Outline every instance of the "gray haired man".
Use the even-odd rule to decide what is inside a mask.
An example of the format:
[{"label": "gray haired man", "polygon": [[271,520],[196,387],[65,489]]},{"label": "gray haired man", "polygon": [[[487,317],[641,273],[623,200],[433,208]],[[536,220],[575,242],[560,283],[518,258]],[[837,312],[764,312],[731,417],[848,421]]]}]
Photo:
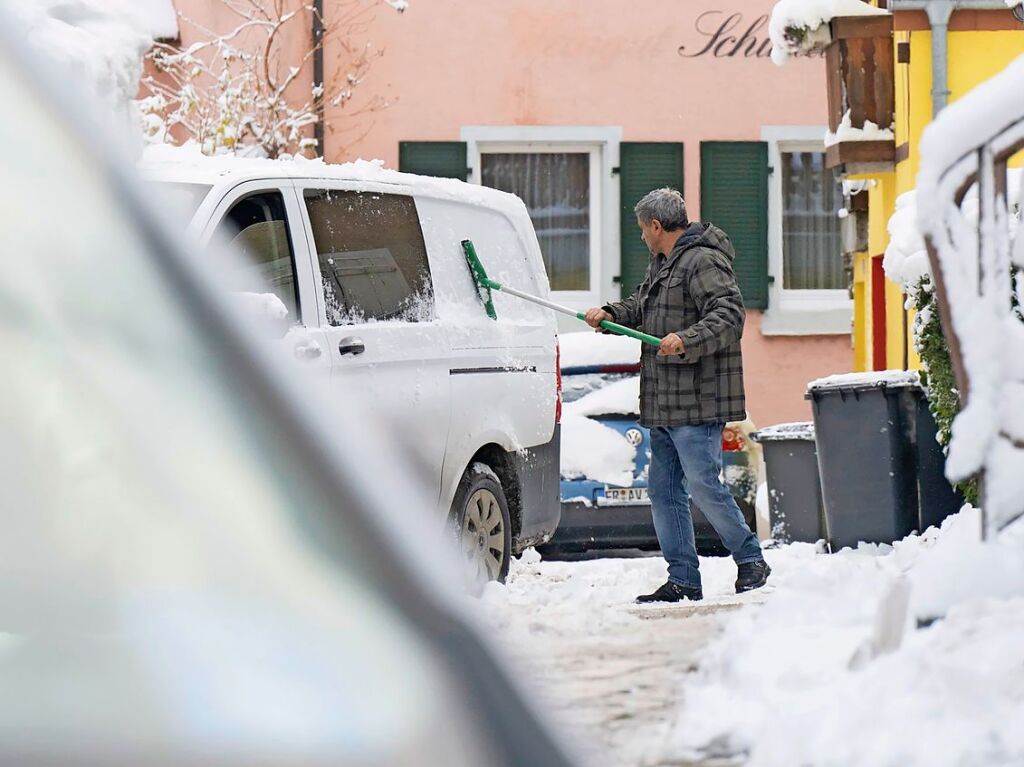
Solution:
[{"label": "gray haired man", "polygon": [[700,600],[703,596],[689,501],[691,495],[736,560],[738,572],[735,588],[738,593],[764,586],[770,573],[758,542],[722,479],[722,432],[727,421],[746,419],[740,340],[746,315],[731,265],[736,253],[726,233],[709,223],[689,222],[684,199],[678,191],[666,188],[651,191],[634,207],[642,237],[652,256],[643,283],[629,298],[587,311],[586,322],[600,331],[599,322],[608,319],[662,338],[659,350],[644,344],[641,358],[640,423],[650,429],[652,450],[648,489],[656,532],[668,567],[668,581],[651,594],[639,596],[637,602],[675,602],[685,599]]}]

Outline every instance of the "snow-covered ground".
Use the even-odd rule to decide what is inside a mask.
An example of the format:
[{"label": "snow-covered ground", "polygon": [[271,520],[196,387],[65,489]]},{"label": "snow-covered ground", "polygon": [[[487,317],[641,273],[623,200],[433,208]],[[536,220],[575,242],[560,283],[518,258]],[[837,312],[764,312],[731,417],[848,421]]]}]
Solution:
[{"label": "snow-covered ground", "polygon": [[978,511],[967,508],[942,526],[887,547],[870,545],[828,556],[811,544],[793,544],[765,551],[774,571],[768,588],[738,597],[731,589],[736,567],[727,559],[702,559],[705,601],[680,605],[636,606],[633,597],[661,584],[666,570],[659,557],[544,563],[532,550],[514,564],[507,585],[489,584],[482,600],[489,624],[525,669],[553,714],[556,724],[593,763],[623,765],[923,765],[1024,765],[1024,529],[1010,528],[997,542],[981,543]]}]

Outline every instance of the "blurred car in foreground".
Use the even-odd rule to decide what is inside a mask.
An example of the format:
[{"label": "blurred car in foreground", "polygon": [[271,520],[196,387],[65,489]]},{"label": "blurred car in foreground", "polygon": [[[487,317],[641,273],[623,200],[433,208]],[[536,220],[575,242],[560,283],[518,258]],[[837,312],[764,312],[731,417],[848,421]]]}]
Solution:
[{"label": "blurred car in foreground", "polygon": [[[560,335],[563,402],[561,472],[562,517],[553,540],[539,550],[546,554],[602,549],[634,548],[656,551],[659,547],[653,523],[647,485],[650,456],[650,431],[639,424],[639,342],[629,338],[584,332]],[[761,471],[760,447],[748,437],[755,427],[749,421],[729,423],[723,433],[723,476],[749,526],[756,531],[755,502]],[[717,534],[698,507],[691,501],[696,542],[700,554],[726,553]]]},{"label": "blurred car in foreground", "polygon": [[[322,419],[326,399],[299,387],[228,309],[213,282],[144,205],[134,181],[106,153],[108,145],[69,94],[43,81],[46,66],[23,55],[7,24],[0,22],[0,95],[7,110],[0,124],[5,214],[0,243],[10,264],[0,275],[0,345],[5,361],[0,383],[0,523],[0,763],[62,765],[563,765],[567,759],[444,589],[449,572],[422,553],[428,513],[402,464],[352,405],[346,419]],[[346,449],[362,456],[359,468],[342,458]]]}]

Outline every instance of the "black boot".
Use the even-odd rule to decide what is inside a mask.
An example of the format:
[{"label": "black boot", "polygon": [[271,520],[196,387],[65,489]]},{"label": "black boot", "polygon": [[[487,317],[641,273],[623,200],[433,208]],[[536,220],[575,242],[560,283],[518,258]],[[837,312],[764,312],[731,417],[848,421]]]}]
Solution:
[{"label": "black boot", "polygon": [[651,594],[637,596],[636,603],[649,603],[658,602],[673,603],[688,599],[692,601],[700,601],[703,597],[701,586],[683,586],[671,581],[668,581]]},{"label": "black boot", "polygon": [[737,579],[735,585],[736,593],[741,593],[762,587],[766,584],[767,579],[771,572],[771,567],[762,559],[738,565],[738,570]]}]

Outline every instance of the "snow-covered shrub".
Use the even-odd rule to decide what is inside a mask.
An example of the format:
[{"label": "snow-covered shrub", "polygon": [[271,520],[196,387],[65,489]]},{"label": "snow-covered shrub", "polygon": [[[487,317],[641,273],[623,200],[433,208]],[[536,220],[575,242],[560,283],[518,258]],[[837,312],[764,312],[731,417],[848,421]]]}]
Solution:
[{"label": "snow-covered shrub", "polygon": [[[235,27],[224,32],[211,30],[201,23],[181,15],[182,25],[194,27],[200,39],[183,49],[177,44],[157,43],[147,56],[155,72],[142,80],[149,94],[136,102],[142,126],[148,140],[157,143],[195,140],[205,153],[238,152],[274,158],[316,150],[316,142],[311,130],[324,106],[341,107],[347,105],[364,82],[373,62],[384,52],[358,40],[366,33],[377,0],[343,0],[330,4],[330,16],[322,19],[323,34],[297,51],[294,42],[308,39],[317,10],[304,0],[218,0],[238,21]],[[318,51],[340,51],[335,76],[325,83],[312,82],[312,60]],[[377,95],[353,115],[385,108],[389,103]],[[405,0],[392,0],[387,4],[401,12],[406,8]]]}]

